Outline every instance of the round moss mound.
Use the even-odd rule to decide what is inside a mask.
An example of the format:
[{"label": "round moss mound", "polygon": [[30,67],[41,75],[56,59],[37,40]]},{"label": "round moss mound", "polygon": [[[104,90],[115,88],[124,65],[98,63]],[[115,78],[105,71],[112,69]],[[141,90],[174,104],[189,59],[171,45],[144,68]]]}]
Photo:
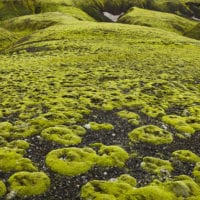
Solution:
[{"label": "round moss mound", "polygon": [[76,133],[76,128],[78,133],[79,134],[81,134],[85,131],[80,128],[76,127],[73,128],[75,129],[71,129],[66,126],[54,126],[56,127],[51,127],[44,130],[43,130],[41,134],[43,138],[47,139],[45,140],[50,140],[64,145],[66,146],[78,144],[81,142],[81,137],[79,137]]},{"label": "round moss mound", "polygon": [[170,173],[173,169],[172,164],[167,160],[163,160],[158,158],[150,157],[144,157],[143,160],[142,164],[141,162],[141,167],[148,172],[152,173],[153,174],[162,175],[160,176],[165,175],[170,175]]},{"label": "round moss mound", "polygon": [[160,128],[156,126],[152,125],[146,125],[148,126],[143,126],[135,129],[131,132],[129,133],[129,137],[131,141],[135,143],[140,142],[144,142],[153,144],[157,145],[162,144],[167,144],[172,142],[173,141],[173,137],[171,133]]},{"label": "round moss mound", "polygon": [[18,149],[11,149],[4,147],[6,148],[0,148],[0,170],[4,172],[16,171],[20,171],[24,170],[29,171],[37,171],[37,168],[32,164],[31,160],[27,158],[23,158],[23,155],[19,153],[18,154]]},{"label": "round moss mound", "polygon": [[0,197],[3,197],[4,196],[6,192],[6,188],[5,184],[1,181],[0,182]]},{"label": "round moss mound", "polygon": [[14,174],[8,179],[8,183],[10,184],[10,191],[15,191],[17,196],[21,197],[25,197],[29,196],[38,195],[44,193],[49,188],[50,184],[50,180],[48,176],[45,173],[41,172],[18,172]]},{"label": "round moss mound", "polygon": [[54,150],[49,153],[46,157],[46,163],[49,168],[53,171],[67,176],[75,176],[86,172],[94,166],[95,161],[97,158],[97,156],[94,150],[90,148],[77,148],[74,147],[70,148],[66,148]]}]

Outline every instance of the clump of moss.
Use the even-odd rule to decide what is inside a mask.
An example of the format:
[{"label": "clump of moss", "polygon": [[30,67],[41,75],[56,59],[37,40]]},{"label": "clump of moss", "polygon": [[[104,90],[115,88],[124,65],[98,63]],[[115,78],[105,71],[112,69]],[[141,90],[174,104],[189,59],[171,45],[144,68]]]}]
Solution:
[{"label": "clump of moss", "polygon": [[117,115],[124,119],[127,119],[129,123],[133,124],[134,125],[139,125],[140,121],[140,117],[137,113],[126,111],[128,110],[123,110],[119,112],[118,111]]},{"label": "clump of moss", "polygon": [[5,195],[6,191],[6,187],[4,183],[0,180],[0,197],[3,197]]},{"label": "clump of moss", "polygon": [[48,176],[45,173],[41,172],[28,172],[22,171],[24,172],[18,172],[14,174],[8,179],[8,183],[10,184],[9,189],[11,191],[15,191],[17,196],[21,197],[25,197],[42,194],[43,193],[47,191],[50,185],[50,180]]},{"label": "clump of moss", "polygon": [[7,144],[7,148],[8,147],[12,149],[18,148],[19,149],[24,149],[25,150],[29,148],[29,143],[27,141],[23,140],[15,140]]},{"label": "clump of moss", "polygon": [[96,161],[97,157],[97,156],[94,150],[90,148],[77,148],[73,147],[75,148],[66,148],[54,150],[47,154],[46,159],[46,163],[49,168],[53,171],[57,172],[57,173],[69,176],[75,176],[86,172],[93,167]]},{"label": "clump of moss", "polygon": [[179,116],[175,115],[167,115],[162,117],[162,121],[172,126],[177,130],[183,133],[187,133],[192,134],[195,132],[195,129],[191,127],[187,122],[186,124],[186,118],[184,117]]},{"label": "clump of moss", "polygon": [[20,171],[24,170],[29,171],[37,171],[37,169],[28,158],[23,158],[23,154],[22,156],[19,152],[18,154],[18,149],[12,149],[4,147],[3,147],[1,148],[0,149],[0,170],[4,172],[16,171]]},{"label": "clump of moss", "polygon": [[148,172],[149,172],[153,174],[156,174],[160,176],[166,175],[165,176],[171,175],[170,174],[173,169],[172,164],[167,160],[163,160],[158,158],[152,157],[144,157],[143,160],[142,164],[141,162],[141,167]]},{"label": "clump of moss", "polygon": [[200,162],[200,157],[194,153],[189,150],[176,150],[178,151],[174,151],[172,154],[172,160],[178,160],[184,162],[189,162],[193,163]]},{"label": "clump of moss", "polygon": [[1,122],[0,125],[0,136],[5,137],[3,138],[8,138],[10,135],[10,131],[11,131],[13,126],[12,125],[11,123],[7,122]]},{"label": "clump of moss", "polygon": [[200,162],[197,162],[196,165],[193,170],[193,176],[195,177],[195,181],[200,185]]},{"label": "clump of moss", "polygon": [[142,112],[147,115],[154,118],[163,116],[164,114],[165,116],[165,112],[162,108],[149,106],[150,105],[146,105],[141,109],[141,113]]},{"label": "clump of moss", "polygon": [[112,146],[107,146],[100,143],[96,143],[91,145],[92,146],[99,147],[99,149],[97,153],[98,156],[97,161],[97,165],[104,166],[114,166],[123,167],[125,165],[125,161],[129,158],[129,154],[122,148],[118,146],[110,145]]},{"label": "clump of moss", "polygon": [[145,142],[157,145],[162,144],[167,144],[172,142],[173,141],[173,137],[171,133],[164,130],[156,126],[152,125],[147,125],[135,129],[129,133],[129,137],[131,141],[135,143],[140,142]]},{"label": "clump of moss", "polygon": [[95,131],[104,130],[113,130],[114,128],[115,127],[111,124],[107,123],[102,123],[102,124],[94,122],[91,122],[89,123],[91,130]]},{"label": "clump of moss", "polygon": [[[127,175],[121,175],[121,176],[115,179],[112,179],[108,181],[94,180],[88,183],[82,187],[81,192],[81,197],[84,199],[105,199],[107,200],[126,199],[126,194],[134,189],[133,188],[134,185],[127,183]],[[131,183],[136,180],[132,177],[128,176],[129,181],[131,178]],[[125,178],[125,181],[122,180]]]},{"label": "clump of moss", "polygon": [[[84,134],[84,129],[81,128],[83,127],[74,127],[74,129],[70,129],[70,127],[59,125],[61,126],[50,127],[46,129],[43,130],[41,134],[46,140],[51,140],[57,142],[66,146],[78,144],[81,142],[81,137],[79,137],[79,134]],[[77,135],[76,131],[77,129],[78,133]]]}]

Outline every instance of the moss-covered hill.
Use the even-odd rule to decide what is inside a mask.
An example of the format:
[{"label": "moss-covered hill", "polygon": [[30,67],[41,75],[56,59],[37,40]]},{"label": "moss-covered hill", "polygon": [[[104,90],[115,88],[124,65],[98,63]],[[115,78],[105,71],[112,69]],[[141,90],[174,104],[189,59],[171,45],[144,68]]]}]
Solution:
[{"label": "moss-covered hill", "polygon": [[[199,22],[191,19],[192,15],[198,18],[199,1],[169,1],[159,0],[149,1],[141,0],[121,1],[43,0],[6,1],[0,2],[0,162],[0,199],[34,200],[70,199],[97,200],[159,200],[163,199],[170,200],[198,200],[200,196],[200,152],[199,148],[200,132],[200,59]],[[104,10],[115,14],[126,13],[115,23],[106,23],[109,19],[104,16]],[[170,11],[171,13],[160,12],[158,11]]]}]

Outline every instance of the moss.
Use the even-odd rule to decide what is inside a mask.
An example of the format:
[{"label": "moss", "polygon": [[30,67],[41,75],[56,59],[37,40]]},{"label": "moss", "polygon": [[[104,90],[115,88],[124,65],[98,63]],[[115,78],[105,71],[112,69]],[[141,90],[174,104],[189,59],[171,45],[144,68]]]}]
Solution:
[{"label": "moss", "polygon": [[91,122],[89,123],[91,130],[95,131],[104,130],[113,130],[114,128],[115,127],[111,124],[107,123],[102,123],[102,124],[94,122]]},{"label": "moss", "polygon": [[7,141],[4,137],[0,136],[0,147],[4,147],[7,146]]},{"label": "moss", "polygon": [[197,162],[193,170],[193,176],[195,177],[195,181],[200,185],[200,162]]},{"label": "moss", "polygon": [[177,130],[183,133],[187,133],[192,134],[195,132],[195,129],[191,127],[187,122],[186,124],[186,118],[184,117],[179,116],[175,115],[167,115],[163,117],[162,116],[162,121],[172,126]]},{"label": "moss", "polygon": [[10,132],[12,128],[13,127],[11,123],[7,122],[1,122],[0,125],[0,136],[5,137],[3,138],[8,138],[10,136]]},{"label": "moss", "polygon": [[190,30],[188,30],[185,34],[185,36],[190,37],[195,39],[200,40],[200,23],[197,24],[197,25]]},{"label": "moss", "polygon": [[97,165],[104,166],[109,166],[122,167],[124,166],[126,161],[129,157],[129,154],[122,148],[121,147],[112,145],[110,146],[103,145],[103,144],[96,143],[91,145],[92,146],[99,147],[99,149],[97,153],[97,155],[99,155],[97,159]]},{"label": "moss", "polygon": [[142,164],[141,162],[141,167],[148,172],[153,173],[151,174],[156,174],[160,176],[169,176],[171,172],[173,169],[172,164],[167,160],[163,160],[158,158],[152,157],[144,157],[143,160]]},{"label": "moss", "polygon": [[119,20],[119,22],[122,23],[134,24],[144,26],[158,28],[169,31],[176,32],[180,34],[183,34],[191,29],[196,26],[197,22],[178,16],[174,14],[162,12],[154,11],[135,7],[130,9],[129,10],[124,16],[122,16]]},{"label": "moss", "polygon": [[0,170],[4,172],[16,171],[20,171],[24,170],[29,171],[37,171],[37,169],[28,158],[23,158],[23,155],[22,155],[17,152],[19,150],[17,149],[11,149],[4,147],[6,148],[1,147],[3,148],[0,148]]},{"label": "moss", "polygon": [[5,184],[1,181],[0,182],[0,197],[3,197],[4,196],[6,192],[6,188]]},{"label": "moss", "polygon": [[[51,140],[58,143],[62,144],[66,146],[78,144],[81,142],[81,137],[77,136],[79,135],[75,133],[77,132],[72,130],[71,131],[70,127],[59,125],[61,126],[50,127],[46,129],[43,130],[41,134],[46,140]],[[78,131],[82,133],[83,130],[81,129]]]},{"label": "moss", "polygon": [[114,199],[112,200],[119,199],[121,200],[125,199],[126,193],[133,190],[132,189],[133,187],[129,184],[121,180],[124,179],[119,177],[113,181],[113,180],[106,181],[94,180],[88,183],[82,187],[81,192],[81,197],[84,199]]},{"label": "moss", "polygon": [[21,197],[25,197],[42,194],[43,193],[47,191],[50,185],[50,180],[48,176],[45,173],[41,172],[26,172],[22,171],[24,172],[18,172],[13,174],[8,180],[9,186],[10,184],[9,189],[11,191],[15,191],[17,196]]},{"label": "moss", "polygon": [[165,113],[163,109],[162,108],[154,107],[152,107],[147,105],[142,108],[144,109],[141,109],[142,112],[151,117],[155,118],[156,117],[160,117],[164,115],[165,115]]},{"label": "moss", "polygon": [[172,134],[171,133],[164,130],[156,126],[152,125],[146,125],[148,126],[144,126],[134,129],[133,131],[129,133],[129,137],[131,141],[135,143],[136,142],[145,142],[157,145],[162,144],[167,144],[172,142],[173,140]]},{"label": "moss", "polygon": [[25,150],[29,148],[29,143],[27,141],[23,140],[15,140],[13,141],[8,143],[7,146],[8,147],[12,149],[18,148],[19,149],[24,149]]},{"label": "moss", "polygon": [[174,151],[172,154],[172,159],[175,160],[179,160],[183,162],[189,162],[193,163],[200,162],[200,157],[194,153],[188,150],[176,150],[178,151]]},{"label": "moss", "polygon": [[86,172],[93,167],[97,158],[95,151],[90,148],[63,148],[65,149],[60,149],[54,150],[47,154],[46,159],[46,163],[49,168],[53,171],[67,176],[75,176]]},{"label": "moss", "polygon": [[135,187],[137,183],[137,180],[133,177],[128,174],[122,174],[121,176],[117,178],[117,181],[120,182],[121,181],[130,185],[133,187]]},{"label": "moss", "polygon": [[127,119],[129,123],[133,124],[134,125],[139,125],[140,121],[140,117],[137,113],[126,111],[128,110],[123,110],[119,112],[118,111],[117,115],[124,119]]}]

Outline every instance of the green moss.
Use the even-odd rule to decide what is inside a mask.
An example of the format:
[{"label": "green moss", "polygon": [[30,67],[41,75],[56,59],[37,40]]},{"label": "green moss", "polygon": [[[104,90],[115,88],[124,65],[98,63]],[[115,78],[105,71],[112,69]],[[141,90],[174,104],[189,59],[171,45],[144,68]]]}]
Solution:
[{"label": "green moss", "polygon": [[133,24],[150,27],[159,28],[163,30],[165,30],[175,32],[182,34],[183,34],[191,29],[196,26],[197,22],[178,16],[174,14],[167,13],[149,10],[148,10],[135,7],[129,10],[126,14],[119,19],[119,22],[124,23]]},{"label": "green moss", "polygon": [[37,171],[37,169],[28,158],[23,158],[23,155],[22,155],[17,152],[18,150],[18,149],[0,148],[0,170],[4,172],[16,171],[20,171],[24,170],[29,171]]},{"label": "green moss", "polygon": [[50,185],[50,180],[48,176],[45,173],[41,172],[18,172],[14,174],[8,179],[9,186],[10,184],[9,190],[12,191],[10,192],[15,191],[17,196],[21,197],[25,197],[42,194],[43,193],[47,191]]},{"label": "green moss", "polygon": [[135,187],[137,183],[137,180],[133,177],[128,174],[122,174],[121,176],[117,178],[117,181],[120,182],[120,181],[128,184],[132,186],[133,187]]},{"label": "green moss", "polygon": [[126,111],[128,110],[123,110],[119,112],[118,111],[117,115],[124,119],[127,119],[129,123],[133,124],[134,125],[139,125],[140,121],[140,117],[137,113]]},{"label": "green moss", "polygon": [[196,165],[193,170],[193,176],[195,177],[195,181],[199,184],[200,184],[200,162],[197,162]]},{"label": "green moss", "polygon": [[[126,193],[129,193],[127,192],[132,191],[133,187],[129,184],[125,182],[121,179],[124,179],[121,177],[118,178],[113,180],[113,179],[106,181],[94,180],[88,183],[82,187],[81,192],[81,197],[84,199],[107,199],[111,199],[115,200],[116,199],[125,200],[126,198]],[[124,177],[123,174],[122,176]]]},{"label": "green moss", "polygon": [[189,162],[193,163],[200,162],[200,157],[194,153],[188,150],[176,150],[178,151],[174,151],[172,154],[172,159],[175,160],[179,160],[183,162]]},{"label": "green moss", "polygon": [[27,141],[23,140],[15,140],[13,141],[8,143],[7,146],[8,147],[12,149],[18,148],[19,149],[24,149],[25,150],[29,148],[29,143]]},{"label": "green moss", "polygon": [[145,105],[141,111],[147,115],[154,118],[156,117],[160,117],[164,115],[165,115],[165,113],[163,109],[162,108],[147,106],[149,105]]},{"label": "green moss", "polygon": [[93,167],[97,158],[95,151],[90,148],[63,148],[65,149],[60,149],[54,150],[47,154],[46,159],[46,163],[49,168],[53,171],[67,176],[75,176],[86,172]]},{"label": "green moss", "polygon": [[89,125],[91,129],[91,130],[95,131],[104,130],[113,130],[114,128],[115,127],[111,124],[107,123],[102,123],[102,124],[94,122],[90,122]]},{"label": "green moss", "polygon": [[121,147],[112,145],[110,146],[103,145],[103,144],[96,143],[91,145],[92,146],[99,147],[97,154],[99,156],[97,161],[97,165],[104,166],[109,166],[122,167],[124,166],[126,161],[129,157],[129,154],[122,148]]},{"label": "green moss", "polygon": [[200,40],[200,23],[197,24],[197,25],[190,30],[185,33],[185,36],[190,37],[195,39]]},{"label": "green moss", "polygon": [[13,127],[11,123],[7,122],[1,122],[0,125],[0,136],[5,137],[3,138],[8,138],[10,136],[10,132],[12,128]]},{"label": "green moss", "polygon": [[143,160],[142,164],[141,162],[141,167],[148,172],[153,173],[151,174],[156,174],[160,176],[166,175],[170,175],[170,174],[173,169],[172,164],[167,160],[163,160],[158,158],[150,157],[144,157]]},{"label": "green moss", "polygon": [[6,192],[6,188],[5,184],[1,181],[0,182],[0,197],[3,197],[4,196]]},{"label": "green moss", "polygon": [[[60,125],[60,126],[51,127],[43,130],[41,134],[46,140],[51,140],[58,143],[62,144],[66,146],[78,144],[81,142],[81,137],[77,136],[79,135],[75,133],[77,132],[72,130],[71,131],[70,127]],[[79,132],[82,133],[83,133],[83,130],[80,128]],[[76,127],[74,127],[75,129],[76,131]],[[78,127],[77,128],[78,130]]]},{"label": "green moss", "polygon": [[129,137],[131,141],[135,143],[136,142],[145,142],[157,145],[162,144],[167,144],[172,142],[173,140],[172,134],[171,133],[164,130],[156,126],[152,125],[146,125],[148,126],[144,126],[134,129],[133,131],[129,133]]},{"label": "green moss", "polygon": [[179,131],[183,133],[193,134],[195,131],[195,129],[190,126],[186,121],[187,118],[185,117],[183,117],[175,115],[167,115],[163,117],[162,116],[162,121],[172,126],[178,131]]}]

